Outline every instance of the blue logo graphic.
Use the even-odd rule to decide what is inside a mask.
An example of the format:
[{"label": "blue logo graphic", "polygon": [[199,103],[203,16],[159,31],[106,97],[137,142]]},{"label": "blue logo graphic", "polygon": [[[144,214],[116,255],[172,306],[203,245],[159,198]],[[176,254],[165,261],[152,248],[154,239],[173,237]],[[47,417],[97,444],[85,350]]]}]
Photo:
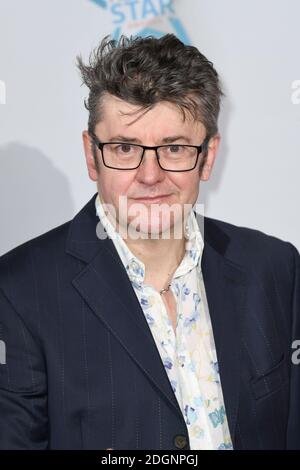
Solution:
[{"label": "blue logo graphic", "polygon": [[113,39],[118,40],[122,33],[128,36],[146,36],[151,35],[158,38],[167,33],[173,32],[184,44],[189,45],[190,41],[184,27],[178,17],[176,17],[174,4],[176,0],[93,0],[89,0],[100,8],[110,11],[111,16],[112,26],[114,29],[111,35]]}]

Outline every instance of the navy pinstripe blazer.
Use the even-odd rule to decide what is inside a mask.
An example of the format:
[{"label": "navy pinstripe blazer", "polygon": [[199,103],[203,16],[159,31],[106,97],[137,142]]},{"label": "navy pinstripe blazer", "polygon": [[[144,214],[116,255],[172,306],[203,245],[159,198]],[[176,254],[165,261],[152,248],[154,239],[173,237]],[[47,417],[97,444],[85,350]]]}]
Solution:
[{"label": "navy pinstripe blazer", "polygon": [[[82,210],[70,221],[10,251],[0,258],[0,334],[1,348],[0,379],[0,449],[190,449],[187,428],[150,330],[128,277],[111,240],[100,240],[96,234],[95,194]],[[220,374],[230,431],[235,449],[283,449],[300,448],[300,365],[292,361],[292,342],[300,338],[300,255],[292,244],[255,230],[204,217],[204,246],[202,268],[219,363]]]}]

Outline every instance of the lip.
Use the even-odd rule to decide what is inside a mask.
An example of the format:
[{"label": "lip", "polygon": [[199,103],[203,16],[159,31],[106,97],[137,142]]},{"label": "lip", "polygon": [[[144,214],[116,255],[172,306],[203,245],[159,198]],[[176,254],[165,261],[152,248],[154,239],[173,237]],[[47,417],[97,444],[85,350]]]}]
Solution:
[{"label": "lip", "polygon": [[170,197],[170,194],[166,194],[168,195],[161,195],[153,197],[149,197],[133,198],[134,201],[139,202],[143,202],[154,203],[162,201]]}]

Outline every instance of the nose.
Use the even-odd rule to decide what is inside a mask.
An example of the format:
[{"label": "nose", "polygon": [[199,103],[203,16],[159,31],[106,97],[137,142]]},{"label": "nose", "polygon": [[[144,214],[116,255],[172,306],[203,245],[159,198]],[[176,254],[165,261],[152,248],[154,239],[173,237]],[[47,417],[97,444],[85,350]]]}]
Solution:
[{"label": "nose", "polygon": [[142,162],[138,168],[137,176],[136,176],[139,181],[145,184],[153,184],[161,180],[165,177],[164,170],[161,169],[158,162],[155,150],[149,150],[145,150]]}]

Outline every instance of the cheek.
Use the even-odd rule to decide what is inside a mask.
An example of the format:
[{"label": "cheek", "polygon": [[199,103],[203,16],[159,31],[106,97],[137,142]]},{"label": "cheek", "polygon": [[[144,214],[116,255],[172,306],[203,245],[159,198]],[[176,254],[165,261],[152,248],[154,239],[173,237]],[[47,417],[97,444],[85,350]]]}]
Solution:
[{"label": "cheek", "polygon": [[198,173],[189,174],[187,173],[175,174],[169,178],[172,182],[173,186],[176,186],[178,191],[180,200],[183,202],[189,201],[198,191],[199,187],[199,177]]},{"label": "cheek", "polygon": [[100,190],[103,197],[106,201],[117,202],[119,196],[126,195],[132,183],[134,176],[124,171],[120,174],[117,170],[111,170],[102,168],[100,172],[98,181]]}]

